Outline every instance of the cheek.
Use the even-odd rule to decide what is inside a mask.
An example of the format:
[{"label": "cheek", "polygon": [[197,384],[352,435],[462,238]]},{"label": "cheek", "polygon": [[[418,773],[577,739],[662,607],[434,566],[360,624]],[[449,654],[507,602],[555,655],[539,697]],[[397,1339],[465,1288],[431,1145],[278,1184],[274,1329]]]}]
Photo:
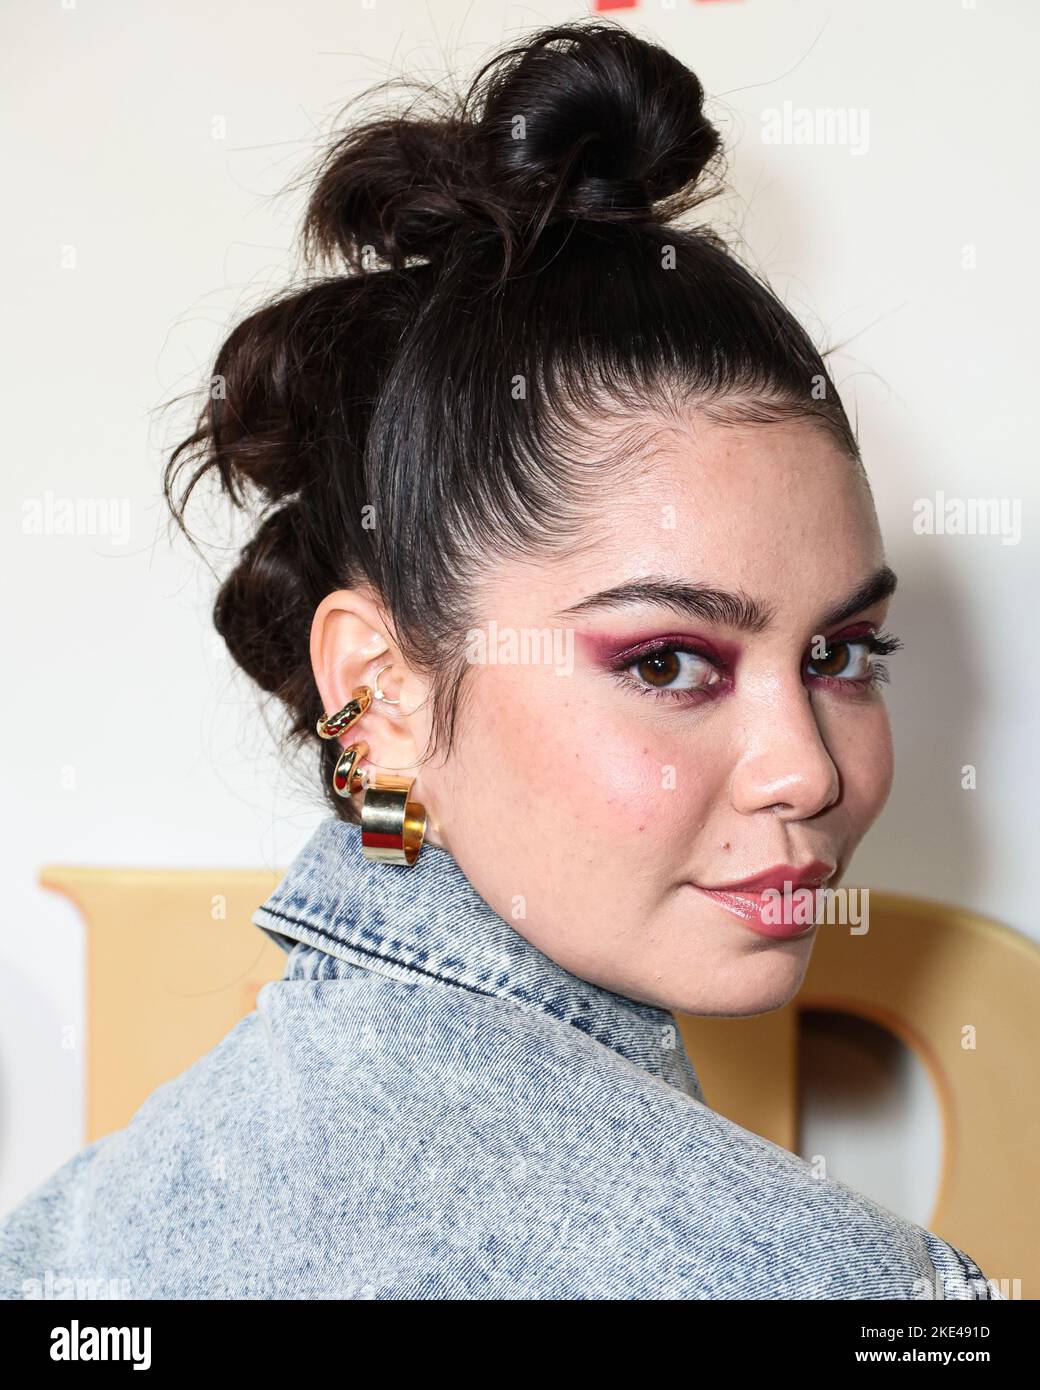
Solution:
[{"label": "cheek", "polygon": [[658,722],[639,712],[595,705],[566,678],[552,676],[513,683],[507,675],[498,683],[489,671],[487,688],[497,687],[481,721],[479,758],[493,758],[502,775],[502,790],[521,798],[526,818],[550,818],[565,840],[621,846],[640,835],[666,840],[671,832],[687,840],[690,825],[707,818],[722,749],[712,752],[713,740],[679,736],[676,725],[664,717]]}]

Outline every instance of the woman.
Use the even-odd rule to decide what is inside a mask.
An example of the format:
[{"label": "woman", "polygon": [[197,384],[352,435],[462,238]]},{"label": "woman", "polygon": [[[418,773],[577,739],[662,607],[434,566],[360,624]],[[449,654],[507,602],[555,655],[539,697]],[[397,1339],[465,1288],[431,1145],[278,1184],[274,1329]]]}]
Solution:
[{"label": "woman", "polygon": [[673,224],[701,201],[720,147],[696,77],[668,53],[605,21],[551,28],[494,57],[456,109],[371,121],[347,132],[319,170],[304,226],[307,251],[336,269],[254,313],[223,344],[199,429],[172,454],[165,483],[178,522],[196,482],[212,470],[235,503],[259,498],[263,518],[217,597],[215,623],[237,662],[288,709],[292,744],[314,739],[330,813],[253,920],[289,952],[285,974],[216,1048],[149,1098],[126,1128],[87,1147],[6,1219],[0,1237],[5,1292],[19,1298],[46,1271],[121,1278],[135,1297],[886,1299],[991,1297],[970,1257],[708,1108],[672,1013],[746,1016],[782,1007],[800,988],[818,927],[791,908],[798,889],[835,888],[890,791],[892,756],[880,657],[899,645],[882,631],[894,586],[852,429],[821,357],[785,307],[707,231]]}]

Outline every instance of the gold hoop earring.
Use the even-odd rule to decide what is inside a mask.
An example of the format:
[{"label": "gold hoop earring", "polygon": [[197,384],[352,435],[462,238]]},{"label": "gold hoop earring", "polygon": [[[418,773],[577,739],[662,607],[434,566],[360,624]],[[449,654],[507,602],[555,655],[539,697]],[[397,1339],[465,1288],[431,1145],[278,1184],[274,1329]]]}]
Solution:
[{"label": "gold hoop earring", "polygon": [[391,699],[382,692],[379,687],[379,677],[384,671],[390,667],[393,663],[387,663],[376,672],[373,680],[374,692],[374,698],[379,701],[389,704],[400,704],[400,696],[396,699]]},{"label": "gold hoop earring", "polygon": [[358,762],[369,754],[369,744],[363,740],[345,747],[339,756],[332,775],[332,786],[336,794],[347,799],[365,786],[365,779],[357,768]]},{"label": "gold hoop earring", "polygon": [[369,860],[413,865],[419,856],[425,836],[427,813],[423,804],[408,797],[415,779],[395,776],[368,777],[361,809],[362,854]]},{"label": "gold hoop earring", "polygon": [[316,725],[316,731],[321,739],[332,739],[337,737],[354,724],[372,704],[373,694],[371,687],[364,685],[354,689],[352,697],[345,706],[334,714],[323,713]]}]

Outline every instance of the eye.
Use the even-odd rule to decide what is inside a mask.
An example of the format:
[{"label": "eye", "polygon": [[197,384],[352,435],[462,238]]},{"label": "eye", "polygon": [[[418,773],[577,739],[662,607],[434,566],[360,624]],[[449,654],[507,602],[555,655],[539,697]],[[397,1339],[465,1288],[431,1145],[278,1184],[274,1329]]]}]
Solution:
[{"label": "eye", "polygon": [[827,677],[840,676],[847,679],[863,679],[868,675],[871,667],[869,644],[864,640],[842,640],[829,645],[823,657],[810,661],[809,666],[816,674]]},{"label": "eye", "polygon": [[661,646],[645,651],[634,660],[618,668],[615,673],[624,684],[633,686],[642,693],[685,699],[696,698],[700,692],[706,692],[725,683],[716,664],[705,655],[689,648],[672,644]]},{"label": "eye", "polygon": [[875,655],[893,653],[903,645],[899,638],[882,634],[868,632],[854,637],[840,638],[829,641],[823,656],[808,658],[806,665],[807,675],[827,683],[875,687],[890,678],[885,663],[874,660]]}]

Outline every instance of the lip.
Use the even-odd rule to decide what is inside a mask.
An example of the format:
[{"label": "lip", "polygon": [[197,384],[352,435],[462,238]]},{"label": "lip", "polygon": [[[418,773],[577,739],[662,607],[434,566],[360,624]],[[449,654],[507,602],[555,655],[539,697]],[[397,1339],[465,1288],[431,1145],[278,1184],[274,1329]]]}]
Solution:
[{"label": "lip", "polygon": [[815,858],[801,867],[784,864],[777,865],[743,879],[715,885],[694,885],[706,892],[760,892],[768,888],[783,890],[786,883],[790,883],[793,890],[801,887],[820,886],[834,874],[836,866]]},{"label": "lip", "polygon": [[778,940],[794,939],[810,935],[816,928],[816,890],[828,881],[837,868],[817,859],[800,867],[779,865],[730,884],[707,887],[692,883],[688,885],[736,917],[759,935]]}]

